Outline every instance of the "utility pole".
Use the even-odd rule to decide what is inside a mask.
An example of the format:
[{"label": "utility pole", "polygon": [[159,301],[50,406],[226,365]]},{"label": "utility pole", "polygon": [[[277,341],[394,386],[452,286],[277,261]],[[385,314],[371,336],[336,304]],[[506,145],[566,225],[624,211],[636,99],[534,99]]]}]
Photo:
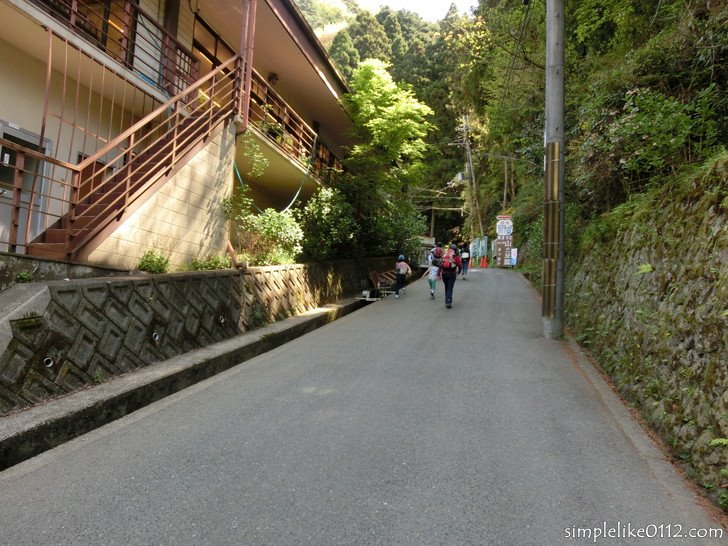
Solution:
[{"label": "utility pole", "polygon": [[544,199],[543,293],[543,304],[542,313],[544,332],[544,337],[548,339],[562,339],[564,330],[563,317],[564,295],[564,198],[564,145],[565,141],[564,114],[564,0],[547,0],[546,61],[546,118],[545,129],[546,163]]},{"label": "utility pole", "polygon": [[503,193],[502,210],[504,214],[505,212],[507,200],[508,176],[508,160],[504,158],[504,188]]},{"label": "utility pole", "polygon": [[471,149],[469,139],[469,132],[468,117],[466,113],[463,117],[464,139],[468,164],[472,186],[473,212],[477,215],[480,231],[479,235],[482,237],[484,235],[484,231],[480,208],[479,204],[477,186],[473,166]]}]

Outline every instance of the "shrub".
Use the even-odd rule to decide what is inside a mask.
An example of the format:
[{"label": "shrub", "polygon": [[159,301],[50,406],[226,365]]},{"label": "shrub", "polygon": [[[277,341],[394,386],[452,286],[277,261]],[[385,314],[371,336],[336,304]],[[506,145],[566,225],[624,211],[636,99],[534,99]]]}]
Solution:
[{"label": "shrub", "polygon": [[310,199],[304,207],[296,210],[296,215],[304,234],[302,242],[303,256],[314,260],[323,260],[350,256],[357,234],[357,228],[353,208],[338,190],[327,188],[323,188]]},{"label": "shrub", "polygon": [[15,282],[18,283],[29,283],[33,281],[32,273],[25,271],[21,271],[16,274],[15,278]]},{"label": "shrub", "polygon": [[211,256],[204,260],[200,259],[194,258],[187,267],[186,270],[191,271],[203,271],[227,269],[232,268],[232,261],[230,257],[224,255],[222,256]]},{"label": "shrub", "polygon": [[223,208],[227,217],[231,222],[231,242],[243,261],[247,261],[252,265],[268,265],[286,263],[295,263],[297,256],[301,251],[301,242],[303,238],[303,232],[291,211],[278,212],[270,208],[256,214],[253,210],[255,208],[252,199],[248,197],[246,189],[237,189],[233,196],[223,201]]},{"label": "shrub", "polygon": [[169,259],[152,250],[148,250],[141,258],[137,266],[137,269],[154,274],[166,273],[169,269]]}]

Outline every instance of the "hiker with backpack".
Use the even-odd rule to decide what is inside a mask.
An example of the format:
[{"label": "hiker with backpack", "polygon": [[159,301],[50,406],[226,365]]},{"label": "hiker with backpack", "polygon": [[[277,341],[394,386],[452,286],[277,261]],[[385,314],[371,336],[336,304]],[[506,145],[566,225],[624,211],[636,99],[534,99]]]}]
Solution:
[{"label": "hiker with backpack", "polygon": [[435,300],[435,294],[437,281],[440,277],[440,266],[444,252],[442,242],[437,242],[435,247],[430,252],[428,255],[428,269],[423,276],[427,275],[430,291],[431,299]]},{"label": "hiker with backpack", "polygon": [[449,247],[443,254],[440,263],[440,275],[445,286],[445,302],[448,309],[452,307],[453,291],[454,286],[457,276],[462,269],[462,261],[457,251],[457,245],[453,243]]}]

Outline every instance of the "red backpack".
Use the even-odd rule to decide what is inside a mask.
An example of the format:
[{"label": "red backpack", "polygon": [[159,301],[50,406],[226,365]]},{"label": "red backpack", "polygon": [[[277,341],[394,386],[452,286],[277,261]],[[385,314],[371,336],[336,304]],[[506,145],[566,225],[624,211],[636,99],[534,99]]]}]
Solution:
[{"label": "red backpack", "polygon": [[442,259],[442,263],[441,267],[444,269],[452,269],[457,267],[455,259],[455,252],[450,248],[444,255]]},{"label": "red backpack", "polygon": [[432,252],[432,264],[436,266],[440,266],[442,261],[443,251],[442,247],[435,247],[433,251]]}]

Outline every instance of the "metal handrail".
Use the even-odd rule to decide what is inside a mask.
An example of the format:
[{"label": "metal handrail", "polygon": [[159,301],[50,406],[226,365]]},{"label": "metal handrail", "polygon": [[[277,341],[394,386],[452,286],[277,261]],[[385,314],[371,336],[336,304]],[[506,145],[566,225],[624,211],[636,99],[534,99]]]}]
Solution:
[{"label": "metal handrail", "polygon": [[[180,93],[125,131],[111,142],[106,147],[77,165],[77,173],[74,177],[73,193],[68,214],[69,221],[66,236],[66,244],[73,242],[77,248],[97,234],[106,224],[110,216],[119,214],[154,182],[162,172],[172,169],[183,155],[191,148],[200,136],[200,132],[209,133],[214,124],[236,111],[234,86],[239,85],[240,74],[224,73],[227,66],[236,61],[234,57],[184,91]],[[95,190],[103,186],[108,194],[118,191],[119,195],[103,202],[89,198],[87,204],[91,207],[96,207],[92,220],[80,229],[89,230],[79,238],[79,233],[73,231],[73,224],[78,217],[75,210],[84,200],[78,197],[86,190],[84,196],[93,194]],[[79,174],[127,139],[130,144],[84,181],[79,181]],[[199,103],[190,111],[184,113],[180,105],[183,98],[211,82],[209,99]],[[153,174],[147,179],[135,180],[134,175],[147,172],[146,167],[153,169]],[[156,136],[142,149],[134,152],[134,148],[149,135]],[[227,90],[216,89],[215,79],[222,75],[222,84]],[[134,135],[143,128],[147,134],[135,142]],[[112,170],[117,162],[122,162],[117,173]],[[134,158],[144,158],[141,163],[134,164]],[[192,121],[186,128],[183,123],[183,119]],[[94,182],[102,175],[103,179],[94,186]],[[150,130],[147,125],[157,122]],[[171,111],[171,116],[164,115]]]},{"label": "metal handrail", "polygon": [[77,165],[78,169],[82,170],[102,158],[111,151],[161,114],[177,107],[184,97],[199,90],[203,85],[222,73],[224,69],[235,62],[238,56],[234,56],[188,88],[180,92],[176,95],[116,137],[95,153],[85,159]]}]

